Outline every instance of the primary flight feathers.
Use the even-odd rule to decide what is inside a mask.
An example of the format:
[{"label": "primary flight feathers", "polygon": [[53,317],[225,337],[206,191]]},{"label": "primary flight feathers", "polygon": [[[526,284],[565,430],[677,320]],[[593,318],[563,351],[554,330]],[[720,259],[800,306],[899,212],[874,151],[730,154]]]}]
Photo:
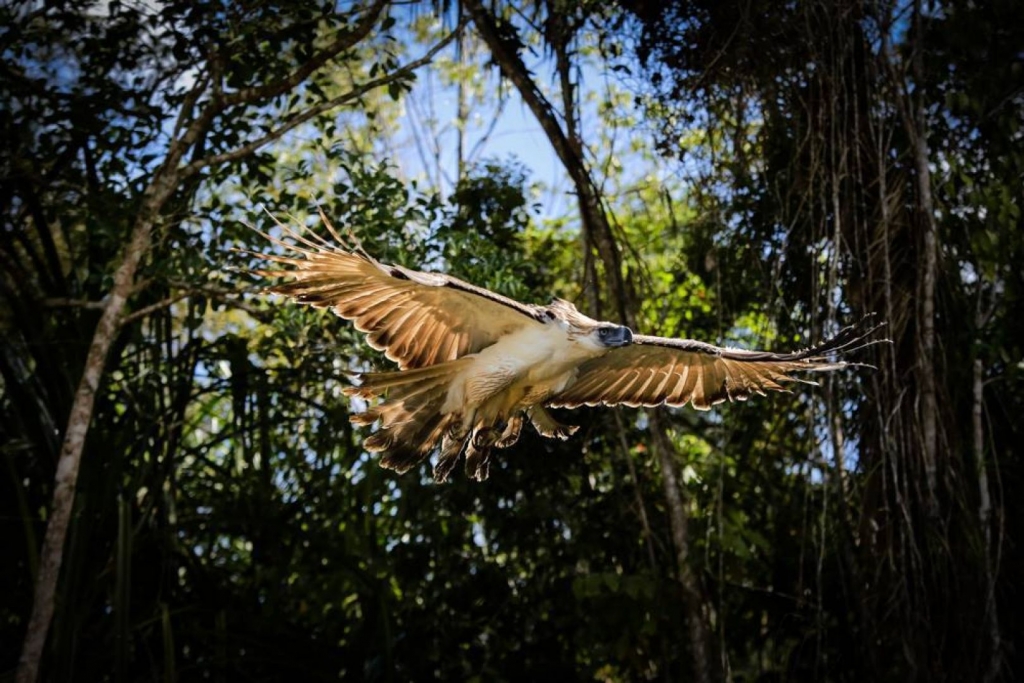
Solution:
[{"label": "primary flight feathers", "polygon": [[[784,390],[783,382],[800,381],[789,373],[834,370],[848,365],[831,357],[874,343],[866,340],[877,328],[854,324],[816,347],[785,354],[724,348],[692,340],[635,335],[626,327],[592,319],[580,313],[571,303],[557,299],[547,306],[524,304],[444,274],[422,272],[379,262],[358,248],[347,251],[310,232],[307,238],[279,223],[289,241],[260,234],[286,250],[287,255],[256,254],[288,269],[254,271],[261,276],[290,278],[290,282],[267,288],[302,303],[330,309],[366,334],[368,342],[398,364],[400,371],[362,374],[360,385],[347,389],[349,395],[383,400],[351,418],[353,424],[381,424],[364,442],[366,450],[383,452],[381,464],[404,473],[440,447],[434,470],[435,480],[444,481],[464,453],[467,475],[480,481],[488,476],[491,449],[514,445],[526,419],[544,436],[567,439],[577,428],[558,423],[546,408],[625,404],[630,406],[687,405],[702,411],[726,400],[745,400],[754,394]],[[338,245],[346,243],[322,213],[321,218]]]}]

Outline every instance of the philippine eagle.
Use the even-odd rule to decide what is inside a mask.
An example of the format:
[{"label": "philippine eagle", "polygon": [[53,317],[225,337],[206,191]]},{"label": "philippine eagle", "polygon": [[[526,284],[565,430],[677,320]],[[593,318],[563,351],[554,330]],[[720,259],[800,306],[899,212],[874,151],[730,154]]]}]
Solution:
[{"label": "philippine eagle", "polygon": [[[349,419],[356,425],[380,424],[362,443],[367,452],[382,452],[381,465],[403,473],[423,461],[441,444],[432,475],[438,483],[446,480],[463,453],[467,475],[479,481],[488,477],[490,450],[514,445],[527,419],[542,436],[567,440],[578,427],[558,423],[547,409],[605,405],[693,407],[704,411],[723,401],[747,400],[752,394],[786,390],[782,383],[800,381],[789,373],[836,370],[849,364],[829,356],[861,347],[873,331],[854,324],[817,346],[787,354],[720,347],[700,341],[634,334],[627,326],[591,319],[569,302],[556,298],[548,305],[524,304],[448,275],[381,263],[359,248],[343,249],[310,232],[310,239],[278,223],[292,243],[259,232],[288,255],[255,253],[257,257],[290,267],[284,270],[255,270],[257,275],[291,280],[265,290],[290,297],[301,303],[330,309],[367,335],[368,343],[398,365],[399,371],[359,374],[360,385],[345,388],[348,395],[381,400]],[[321,211],[321,218],[338,245],[345,243]]]}]

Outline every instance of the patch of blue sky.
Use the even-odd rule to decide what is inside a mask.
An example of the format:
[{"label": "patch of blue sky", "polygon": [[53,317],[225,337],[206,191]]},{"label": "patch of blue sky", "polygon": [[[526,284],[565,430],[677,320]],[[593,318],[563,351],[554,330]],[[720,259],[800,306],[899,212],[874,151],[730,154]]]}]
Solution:
[{"label": "patch of blue sky", "polygon": [[[498,71],[485,54],[475,56],[476,85],[489,95],[470,103],[469,115],[462,128],[463,163],[472,164],[487,160],[516,161],[526,169],[534,186],[534,200],[540,204],[540,218],[568,218],[570,226],[577,212],[572,185],[567,172],[539,122],[513,86],[499,77]],[[607,191],[644,182],[660,182],[674,174],[671,165],[654,161],[652,134],[636,123],[643,119],[632,96],[596,57],[583,58],[574,73],[580,105],[580,132],[587,150],[586,159],[598,185]],[[420,72],[416,82],[405,98],[397,130],[390,132],[396,162],[405,176],[425,180],[444,195],[451,191],[459,170],[459,85],[430,66]],[[538,85],[556,110],[561,104],[554,61],[538,48],[520,53]],[[604,104],[612,93],[617,95],[610,107]]]}]

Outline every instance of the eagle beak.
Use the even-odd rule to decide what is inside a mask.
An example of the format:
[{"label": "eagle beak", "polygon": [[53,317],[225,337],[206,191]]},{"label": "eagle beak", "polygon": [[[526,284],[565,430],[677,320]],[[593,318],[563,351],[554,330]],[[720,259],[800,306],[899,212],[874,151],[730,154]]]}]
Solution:
[{"label": "eagle beak", "polygon": [[600,340],[605,346],[614,348],[629,345],[633,339],[632,331],[626,326],[613,327],[605,328],[600,336]]}]

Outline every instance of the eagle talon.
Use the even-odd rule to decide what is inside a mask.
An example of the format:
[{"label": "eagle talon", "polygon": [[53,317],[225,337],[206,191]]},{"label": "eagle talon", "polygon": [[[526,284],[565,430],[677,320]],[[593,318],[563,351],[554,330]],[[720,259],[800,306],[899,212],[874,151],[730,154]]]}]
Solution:
[{"label": "eagle talon", "polygon": [[478,449],[485,449],[493,446],[498,436],[497,430],[487,427],[480,427],[474,433],[472,439],[472,445]]},{"label": "eagle talon", "polygon": [[472,445],[467,449],[465,467],[466,475],[471,479],[478,481],[483,481],[488,477],[489,473],[490,448],[485,448],[479,449]]},{"label": "eagle talon", "polygon": [[522,414],[516,414],[508,421],[500,437],[495,443],[495,447],[500,448],[507,448],[515,444],[518,440],[520,436],[524,418]]}]

